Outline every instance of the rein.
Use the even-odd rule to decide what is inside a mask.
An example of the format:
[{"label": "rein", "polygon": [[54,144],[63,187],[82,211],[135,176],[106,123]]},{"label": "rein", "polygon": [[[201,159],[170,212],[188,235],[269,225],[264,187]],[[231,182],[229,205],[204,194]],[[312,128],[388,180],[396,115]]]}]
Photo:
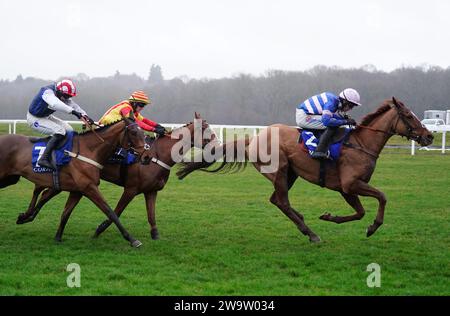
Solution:
[{"label": "rein", "polygon": [[[396,122],[391,126],[391,130],[389,131],[378,129],[363,125],[357,125],[357,128],[361,128],[373,131],[375,132],[379,132],[387,135],[392,136],[397,134],[401,136],[407,137],[407,139],[413,139],[415,138],[411,136],[412,129],[410,125],[404,119],[403,121],[402,115],[398,109],[396,106],[395,109],[396,109],[398,114]],[[363,152],[376,159],[379,157],[379,154],[373,152],[363,147],[364,146],[354,144],[349,142],[345,142],[344,145],[350,148],[362,151]],[[401,118],[402,120],[406,126],[407,126],[409,135],[403,135],[393,132],[395,131],[400,120]]]},{"label": "rein", "polygon": [[[89,127],[90,131],[94,133],[94,134],[100,141],[100,142],[104,143],[105,141],[95,130],[91,124],[89,124],[89,122],[83,117],[82,116],[82,121]],[[100,125],[94,123],[95,125],[100,126]]]}]

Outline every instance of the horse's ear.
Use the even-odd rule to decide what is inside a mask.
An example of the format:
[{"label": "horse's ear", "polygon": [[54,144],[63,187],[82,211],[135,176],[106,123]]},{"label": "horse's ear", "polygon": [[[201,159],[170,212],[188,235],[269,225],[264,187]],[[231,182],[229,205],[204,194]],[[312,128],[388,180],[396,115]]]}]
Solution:
[{"label": "horse's ear", "polygon": [[399,105],[395,97],[393,95],[392,100],[395,106],[396,104],[397,108]]},{"label": "horse's ear", "polygon": [[195,112],[195,119],[201,119],[201,115],[199,113]]}]

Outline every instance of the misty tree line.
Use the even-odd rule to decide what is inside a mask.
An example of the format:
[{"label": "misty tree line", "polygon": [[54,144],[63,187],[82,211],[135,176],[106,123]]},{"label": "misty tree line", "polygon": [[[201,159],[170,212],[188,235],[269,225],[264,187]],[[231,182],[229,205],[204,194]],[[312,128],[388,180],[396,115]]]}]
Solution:
[{"label": "misty tree line", "polygon": [[[347,87],[353,87],[361,93],[363,106],[352,110],[354,118],[359,118],[376,109],[383,100],[394,96],[401,100],[415,112],[419,118],[423,118],[423,112],[430,109],[441,110],[450,109],[450,68],[430,67],[400,68],[391,72],[379,71],[372,66],[367,66],[355,69],[344,69],[336,67],[317,66],[306,71],[285,71],[271,70],[260,76],[241,74],[231,78],[213,79],[190,79],[183,77],[168,80],[164,80],[160,66],[153,65],[147,79],[134,74],[126,75],[118,73],[109,77],[90,78],[84,74],[71,77],[76,83],[79,95],[74,99],[80,105],[95,119],[99,119],[109,107],[127,98],[131,92],[138,89],[146,91],[152,100],[152,105],[142,111],[144,116],[159,122],[185,123],[193,120],[194,111],[200,112],[207,121],[214,124],[265,125],[276,123],[295,125],[295,106],[312,95],[326,91],[337,93]],[[39,88],[51,82],[36,78],[24,78],[19,75],[14,81],[0,80],[1,119],[25,119],[30,102]],[[64,114],[57,114],[64,119],[76,119]]]}]

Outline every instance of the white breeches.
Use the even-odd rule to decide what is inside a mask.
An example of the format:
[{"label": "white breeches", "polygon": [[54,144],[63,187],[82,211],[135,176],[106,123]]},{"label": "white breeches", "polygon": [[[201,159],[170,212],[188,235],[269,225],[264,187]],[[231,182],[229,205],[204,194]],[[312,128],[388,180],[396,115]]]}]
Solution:
[{"label": "white breeches", "polygon": [[326,127],[322,122],[322,116],[320,115],[312,115],[306,114],[303,110],[299,109],[296,109],[296,121],[297,125],[301,128],[322,130],[327,128]]},{"label": "white breeches", "polygon": [[29,126],[34,130],[46,135],[51,135],[56,134],[65,135],[67,131],[73,131],[73,128],[69,124],[58,118],[50,114],[48,117],[42,117],[42,118],[34,116],[27,112],[27,121]]}]

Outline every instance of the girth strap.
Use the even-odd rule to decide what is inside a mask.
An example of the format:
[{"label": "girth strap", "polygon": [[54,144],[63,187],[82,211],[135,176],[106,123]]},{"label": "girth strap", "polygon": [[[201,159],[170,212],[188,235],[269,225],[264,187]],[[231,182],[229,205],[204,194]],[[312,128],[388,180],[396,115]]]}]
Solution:
[{"label": "girth strap", "polygon": [[171,167],[170,166],[154,157],[152,157],[151,160],[152,162],[157,164],[165,169],[169,171],[171,170]]},{"label": "girth strap", "polygon": [[99,169],[103,169],[104,168],[103,165],[102,165],[91,159],[78,154],[76,154],[72,152],[65,150],[64,153],[69,156],[75,158],[76,158],[80,160],[90,164],[93,165]]}]

